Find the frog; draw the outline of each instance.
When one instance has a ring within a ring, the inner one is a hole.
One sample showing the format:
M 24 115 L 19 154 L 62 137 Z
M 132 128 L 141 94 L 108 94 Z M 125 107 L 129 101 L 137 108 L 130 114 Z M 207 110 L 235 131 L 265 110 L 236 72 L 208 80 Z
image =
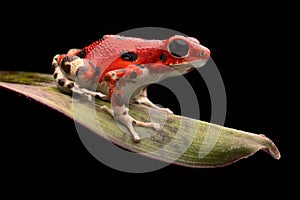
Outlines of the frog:
M 109 114 L 116 121 L 124 125 L 130 133 L 134 142 L 141 142 L 141 135 L 135 131 L 135 126 L 139 126 L 153 129 L 158 132 L 161 128 L 159 123 L 137 120 L 129 114 L 129 107 L 130 103 L 142 104 L 147 107 L 159 110 L 168 114 L 173 114 L 172 110 L 157 105 L 148 98 L 147 89 L 150 85 L 170 77 L 185 75 L 191 71 L 205 65 L 210 57 L 210 50 L 199 42 L 197 38 L 181 35 L 173 35 L 165 39 L 146 39 L 138 37 L 124 36 L 117 34 L 108 34 L 81 49 L 73 48 L 62 54 L 57 54 L 53 57 L 51 67 L 57 88 L 63 93 L 68 94 L 75 94 L 85 96 L 90 100 L 97 98 L 110 102 L 110 107 L 104 105 L 99 108 Z

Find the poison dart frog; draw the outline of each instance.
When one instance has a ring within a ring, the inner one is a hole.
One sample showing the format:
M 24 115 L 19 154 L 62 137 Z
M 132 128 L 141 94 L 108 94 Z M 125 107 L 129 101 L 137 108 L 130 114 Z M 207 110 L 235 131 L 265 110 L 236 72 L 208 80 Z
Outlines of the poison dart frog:
M 145 122 L 134 119 L 129 113 L 129 103 L 136 103 L 145 105 L 172 114 L 171 110 L 167 108 L 161 108 L 150 101 L 147 96 L 147 85 L 157 82 L 165 78 L 185 74 L 196 68 L 202 67 L 208 60 L 210 56 L 210 50 L 201 44 L 196 38 L 177 35 L 171 37 L 164 40 L 146 39 L 116 35 L 105 35 L 104 37 L 81 49 L 71 49 L 65 54 L 58 54 L 53 57 L 52 66 L 53 75 L 57 86 L 61 92 L 70 94 L 75 93 L 80 95 L 84 95 L 91 99 L 95 97 L 105 100 L 110 101 L 112 107 L 102 106 L 100 108 L 108 113 L 117 121 L 125 126 L 132 135 L 134 141 L 138 143 L 141 139 L 138 133 L 134 130 L 134 126 L 150 127 L 157 131 L 160 129 L 160 124 L 152 122 Z

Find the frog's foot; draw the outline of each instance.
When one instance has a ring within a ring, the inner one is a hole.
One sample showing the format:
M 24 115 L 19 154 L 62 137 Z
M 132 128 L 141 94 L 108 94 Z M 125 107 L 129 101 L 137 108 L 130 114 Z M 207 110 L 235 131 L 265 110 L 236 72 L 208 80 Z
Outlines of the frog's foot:
M 84 88 L 81 88 L 77 85 L 79 84 L 74 83 L 74 87 L 72 88 L 71 89 L 72 93 L 74 94 L 83 95 L 81 96 L 85 96 L 89 99 L 88 100 L 92 101 L 93 98 L 98 98 L 104 100 L 108 100 L 106 95 L 102 94 L 103 93 L 91 91 Z
M 148 99 L 147 94 L 147 90 L 148 89 L 144 88 L 141 93 L 142 94 L 140 94 L 133 99 L 133 102 L 140 104 L 143 104 L 150 107 L 161 110 L 162 111 L 170 114 L 174 114 L 173 113 L 169 108 L 163 108 L 156 105 Z
M 158 129 L 159 131 L 160 126 L 158 123 L 150 122 L 143 122 L 135 119 L 128 114 L 128 110 L 130 109 L 126 108 L 123 104 L 123 106 L 115 106 L 114 105 L 113 110 L 109 108 L 106 106 L 101 106 L 100 108 L 105 111 L 109 113 L 115 120 L 121 123 L 126 127 L 127 127 L 129 131 L 132 135 L 135 142 L 140 142 L 141 139 L 138 133 L 134 130 L 133 125 L 136 125 L 144 127 L 150 127 L 157 131 Z

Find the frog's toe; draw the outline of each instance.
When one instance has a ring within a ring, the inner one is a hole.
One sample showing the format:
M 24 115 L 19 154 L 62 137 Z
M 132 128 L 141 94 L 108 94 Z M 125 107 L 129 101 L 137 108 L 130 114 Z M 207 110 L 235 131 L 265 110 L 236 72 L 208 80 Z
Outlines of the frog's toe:
M 155 124 L 153 121 L 152 126 L 155 131 L 158 131 L 160 128 L 160 124 L 156 123 Z
M 137 135 L 138 136 L 133 136 L 133 141 L 137 143 L 141 141 L 141 138 Z
M 95 97 L 96 98 L 104 100 L 108 100 L 107 96 L 99 92 L 96 92 Z
M 173 112 L 168 108 L 163 108 L 153 103 L 149 100 L 147 96 L 138 96 L 134 98 L 133 101 L 134 102 L 138 104 L 143 104 L 152 108 L 154 108 L 160 110 L 169 114 L 173 114 Z

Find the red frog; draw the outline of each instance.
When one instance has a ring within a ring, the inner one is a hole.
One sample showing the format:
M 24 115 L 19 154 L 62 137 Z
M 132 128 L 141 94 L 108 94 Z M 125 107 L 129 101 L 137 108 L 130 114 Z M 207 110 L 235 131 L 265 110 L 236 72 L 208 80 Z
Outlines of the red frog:
M 62 92 L 71 94 L 75 93 L 88 96 L 88 98 L 97 97 L 111 102 L 111 108 L 104 106 L 100 108 L 110 114 L 114 119 L 127 127 L 135 142 L 139 142 L 141 139 L 138 133 L 134 129 L 134 125 L 152 128 L 159 131 L 160 125 L 153 122 L 145 122 L 134 119 L 128 112 L 128 103 L 134 102 L 158 109 L 171 114 L 173 112 L 167 108 L 161 108 L 150 101 L 147 96 L 147 85 L 154 83 L 171 76 L 183 75 L 189 72 L 193 69 L 201 67 L 206 64 L 210 56 L 209 49 L 200 44 L 198 40 L 192 37 L 185 37 L 180 35 L 176 35 L 164 40 L 153 40 L 115 35 L 105 35 L 103 38 L 82 49 L 70 49 L 67 54 L 59 54 L 54 56 L 52 64 L 53 74 L 57 86 Z

